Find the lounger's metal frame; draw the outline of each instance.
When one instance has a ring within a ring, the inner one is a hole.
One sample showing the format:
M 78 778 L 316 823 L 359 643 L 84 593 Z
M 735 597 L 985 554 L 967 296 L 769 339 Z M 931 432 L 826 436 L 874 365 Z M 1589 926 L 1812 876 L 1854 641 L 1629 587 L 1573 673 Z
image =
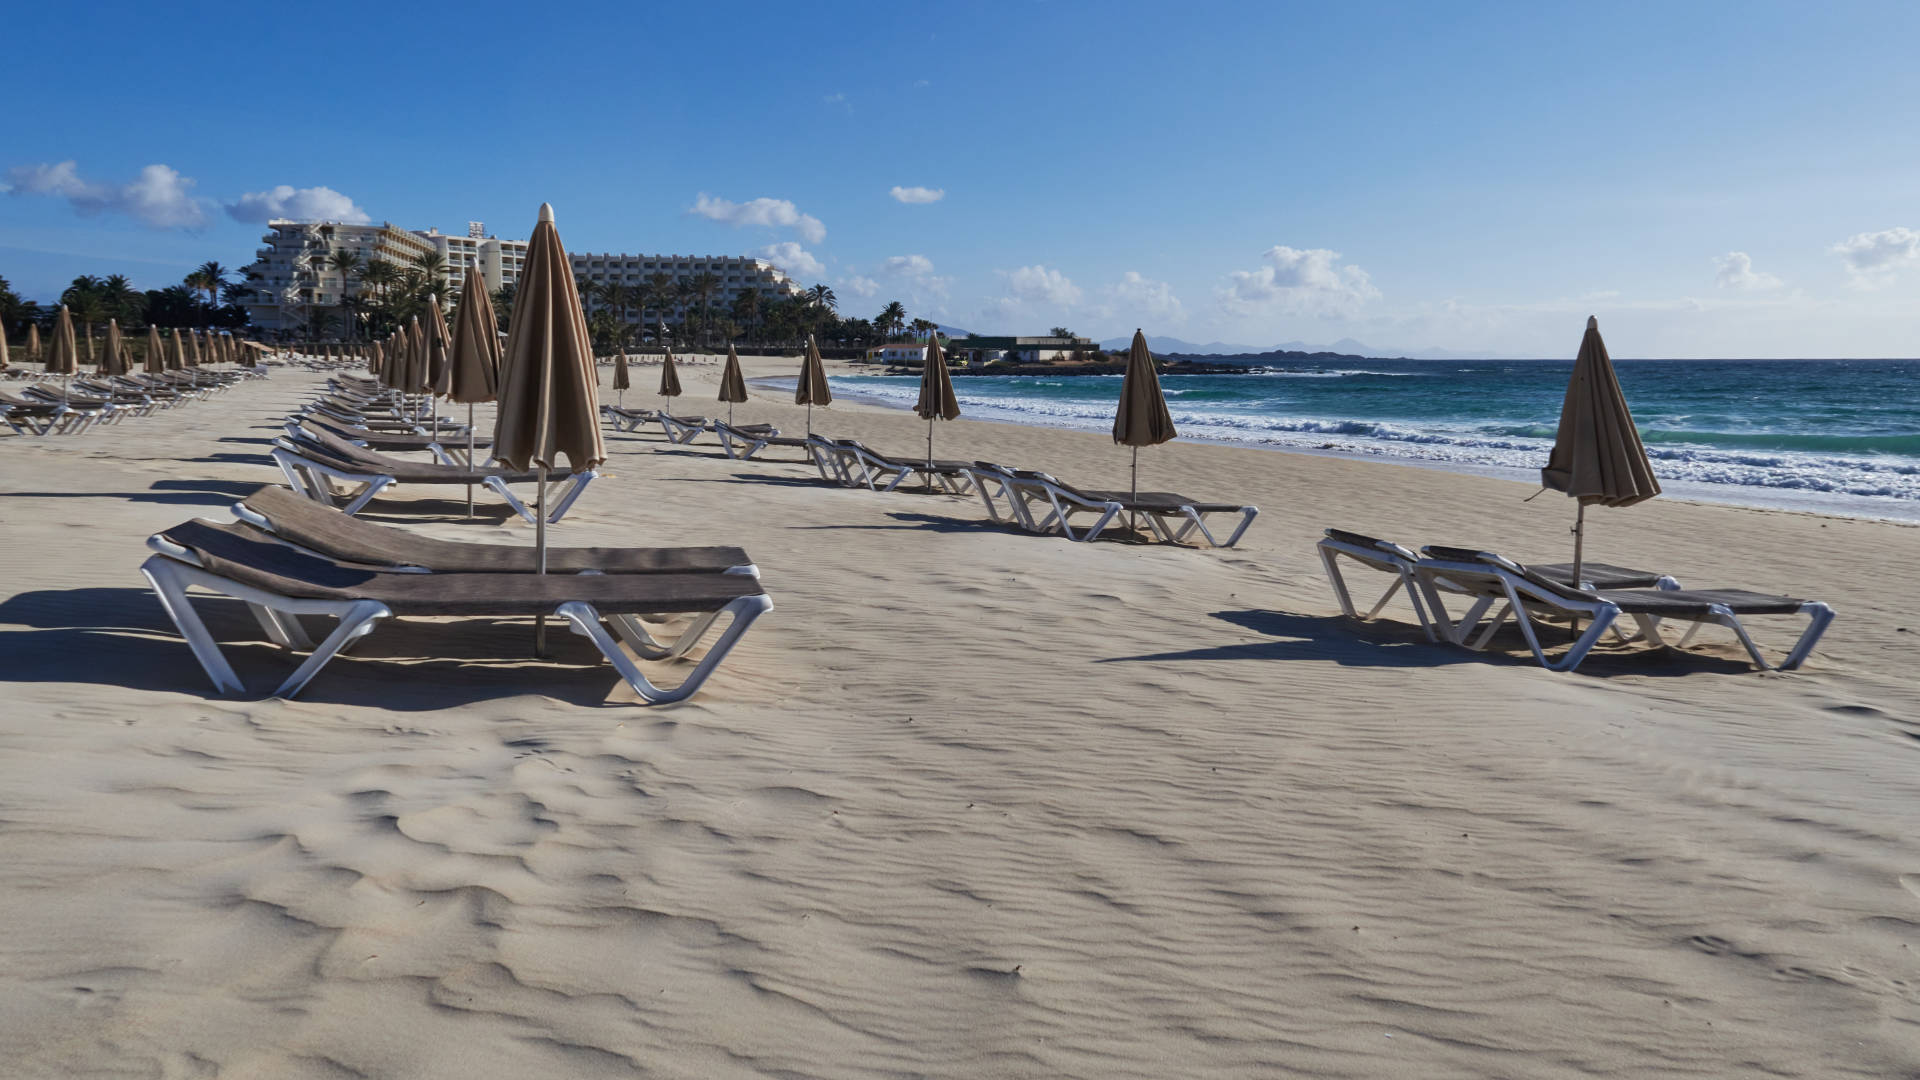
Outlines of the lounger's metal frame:
M 711 430 L 710 421 L 702 418 L 696 423 L 661 412 L 656 417 L 662 428 L 663 432 L 670 443 L 684 445 L 693 443 L 699 435 Z
M 602 413 L 614 426 L 619 431 L 629 433 L 637 433 L 643 425 L 655 419 L 659 415 L 649 410 L 626 410 L 603 404 L 601 408 Z
M 77 434 L 89 427 L 95 418 L 90 412 L 59 403 L 53 403 L 25 408 L 0 403 L 0 420 L 22 435 L 41 436 L 52 434 Z M 53 409 L 51 415 L 42 412 L 42 408 Z
M 206 570 L 192 551 L 155 534 L 147 543 L 154 552 L 140 567 L 190 649 L 220 693 L 243 693 L 245 688 L 189 600 L 187 589 L 197 587 L 242 600 L 274 643 L 290 650 L 311 650 L 307 658 L 271 695 L 283 699 L 294 698 L 323 667 L 354 641 L 371 633 L 392 611 L 385 605 L 372 600 L 344 601 L 296 599 L 254 588 Z M 716 611 L 702 613 L 671 646 L 663 646 L 631 615 L 603 616 L 587 601 L 566 601 L 556 607 L 554 614 L 569 621 L 573 632 L 589 639 L 634 691 L 649 705 L 680 701 L 696 693 L 755 620 L 773 608 L 771 598 L 758 594 L 738 597 Z M 674 659 L 693 649 L 723 614 L 732 620 L 681 684 L 667 689 L 653 684 L 620 646 L 624 641 L 645 659 Z M 336 627 L 316 646 L 298 620 L 300 615 L 322 615 L 338 619 Z
M 925 462 L 890 459 L 877 454 L 855 440 L 835 440 L 820 438 L 823 451 L 832 454 L 837 460 L 836 475 L 843 486 L 862 487 L 879 492 L 894 492 L 907 479 L 917 473 L 929 477 L 944 493 L 963 496 L 972 492 L 975 486 L 969 470 L 963 468 L 957 474 L 928 469 Z
M 770 445 L 772 440 L 780 437 L 780 429 L 770 428 L 762 430 L 748 431 L 737 428 L 717 418 L 713 423 L 713 429 L 727 457 L 740 460 L 750 459 Z M 736 449 L 735 440 L 745 445 Z
M 1328 536 L 1321 539 L 1316 546 L 1327 578 L 1346 617 L 1361 622 L 1374 620 L 1397 593 L 1404 591 L 1428 640 L 1435 642 L 1439 640 L 1433 621 L 1422 602 L 1420 586 L 1412 572 L 1420 556 L 1403 546 L 1382 540 L 1371 546 L 1362 546 Z M 1393 574 L 1395 580 L 1364 615 L 1357 611 L 1337 562 L 1341 555 L 1371 568 Z
M 1476 651 L 1484 651 L 1508 617 L 1517 623 L 1536 660 L 1547 670 L 1574 671 L 1622 612 L 1618 606 L 1599 597 L 1583 601 L 1542 587 L 1524 577 L 1515 563 L 1489 554 L 1472 563 L 1432 558 L 1420 558 L 1413 571 L 1436 622 L 1451 643 Z M 1703 626 L 1716 623 L 1732 630 L 1756 667 L 1762 670 L 1798 668 L 1809 656 L 1834 617 L 1833 609 L 1823 602 L 1803 602 L 1795 612 L 1809 617 L 1808 626 L 1779 665 L 1768 662 L 1736 614 L 1727 605 L 1711 604 L 1702 617 L 1633 614 L 1641 638 L 1656 645 L 1667 646 L 1660 628 L 1664 620 L 1688 621 L 1692 626 L 1672 648 L 1685 648 Z M 1543 608 L 1593 620 L 1559 660 L 1550 660 L 1540 642 L 1532 616 L 1532 608 Z M 1459 621 L 1452 621 L 1441 598 L 1442 588 L 1476 597 L 1474 604 Z M 1484 614 L 1495 603 L 1505 603 L 1490 619 Z
M 344 469 L 312 459 L 286 440 L 276 439 L 271 454 L 292 489 L 301 495 L 350 515 L 356 514 L 374 498 L 399 482 L 395 477 L 385 474 Z M 572 474 L 562 485 L 547 522 L 559 523 L 599 473 L 589 468 Z M 537 523 L 535 515 L 508 487 L 504 479 L 496 474 L 475 473 L 473 481 L 492 490 L 529 524 Z M 358 491 L 340 492 L 333 487 L 336 483 L 344 485 L 362 485 Z
M 457 443 L 450 447 L 440 442 L 430 441 L 417 448 L 433 454 L 440 464 L 467 469 L 471 465 L 464 448 Z M 306 430 L 300 418 L 294 417 L 285 422 L 284 429 L 289 437 L 296 440 L 313 438 Z M 331 434 L 364 449 L 371 449 L 371 439 L 355 438 L 352 434 L 329 430 Z M 490 456 L 482 464 L 482 469 L 490 465 L 493 460 Z M 368 435 L 377 437 L 382 433 L 369 431 Z M 410 453 L 410 449 L 393 451 Z

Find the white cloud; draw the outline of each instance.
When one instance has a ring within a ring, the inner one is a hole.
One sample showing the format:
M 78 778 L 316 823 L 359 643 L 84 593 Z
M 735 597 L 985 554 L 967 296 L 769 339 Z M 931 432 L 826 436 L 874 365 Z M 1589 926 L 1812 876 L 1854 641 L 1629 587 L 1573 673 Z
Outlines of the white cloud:
M 155 229 L 201 229 L 210 221 L 204 204 L 190 193 L 196 182 L 162 163 L 145 166 L 135 180 L 123 186 L 86 181 L 78 174 L 76 163 L 70 160 L 58 163 L 16 167 L 8 171 L 5 191 L 18 195 L 45 195 L 66 199 L 75 212 L 89 216 L 105 213 L 121 213 Z
M 1145 316 L 1146 321 L 1165 323 L 1183 323 L 1187 316 L 1185 308 L 1168 283 L 1145 278 L 1136 271 L 1126 271 L 1118 284 L 1108 287 L 1106 293 L 1111 301 L 1110 308 L 1136 318 Z
M 306 222 L 330 221 L 351 224 L 370 224 L 372 219 L 368 213 L 347 196 L 326 186 L 297 189 L 289 185 L 278 185 L 266 191 L 243 194 L 238 200 L 226 206 L 226 211 L 234 220 L 247 223 L 263 223 L 273 219 L 287 219 Z
M 751 253 L 772 262 L 791 277 L 797 278 L 801 276 L 817 278 L 823 275 L 826 269 L 825 265 L 795 241 L 785 241 L 764 246 Z
M 1271 264 L 1252 271 L 1233 271 L 1229 276 L 1229 284 L 1220 293 L 1223 305 L 1242 314 L 1270 308 L 1324 315 L 1349 314 L 1380 295 L 1366 271 L 1356 266 L 1337 266 L 1340 253 L 1326 249 L 1296 249 L 1278 244 L 1262 254 Z
M 869 277 L 856 274 L 848 277 L 841 283 L 843 289 L 854 296 L 862 298 L 870 298 L 878 294 L 879 288 L 878 282 Z
M 1876 232 L 1857 234 L 1832 246 L 1830 250 L 1841 257 L 1852 274 L 1856 285 L 1871 287 L 1884 283 L 1895 271 L 1920 260 L 1920 232 L 1902 226 Z
M 934 267 L 927 257 L 917 254 L 888 257 L 883 264 L 883 272 L 893 276 L 924 276 L 932 274 Z
M 799 211 L 794 203 L 788 200 L 760 197 L 741 204 L 700 193 L 690 213 L 737 227 L 748 226 L 782 227 L 793 228 L 806 243 L 820 244 L 827 232 L 821 220 Z
M 1009 289 L 1015 299 L 1065 307 L 1078 303 L 1083 291 L 1059 271 L 1036 264 L 1011 271 L 999 271 L 1008 279 Z
M 1751 257 L 1745 252 L 1734 251 L 1715 258 L 1714 262 L 1717 269 L 1716 284 L 1721 287 L 1743 291 L 1754 291 L 1780 288 L 1782 281 L 1774 274 L 1754 271 Z
M 891 197 L 904 204 L 927 204 L 939 201 L 945 197 L 946 189 L 936 189 L 919 186 L 910 187 L 894 186 L 890 192 Z

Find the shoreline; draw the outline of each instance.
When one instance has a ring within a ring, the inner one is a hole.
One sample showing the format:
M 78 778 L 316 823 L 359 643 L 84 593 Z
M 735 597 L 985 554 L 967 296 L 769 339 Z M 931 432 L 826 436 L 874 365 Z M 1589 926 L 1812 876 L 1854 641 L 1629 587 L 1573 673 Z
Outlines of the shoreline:
M 1920 527 L 1920 502 L 1906 507 L 1907 500 L 1661 478 L 1662 499 L 1772 512 L 1783 512 Z M 1466 475 L 1539 486 L 1537 471 L 1506 466 L 1387 455 L 1355 446 L 1315 447 L 1243 440 L 1196 437 L 1182 434 L 1174 441 L 1343 460 L 1357 460 L 1424 469 L 1454 475 Z M 1053 422 L 1038 416 L 990 410 L 981 414 L 963 414 L 963 419 L 1064 431 L 1097 431 L 1098 426 Z M 911 412 L 911 406 L 903 401 L 835 386 L 836 402 L 843 400 L 891 412 Z M 748 379 L 750 388 L 793 392 L 795 381 L 793 376 L 762 376 Z M 871 376 L 868 372 L 848 370 L 829 362 L 828 376 Z

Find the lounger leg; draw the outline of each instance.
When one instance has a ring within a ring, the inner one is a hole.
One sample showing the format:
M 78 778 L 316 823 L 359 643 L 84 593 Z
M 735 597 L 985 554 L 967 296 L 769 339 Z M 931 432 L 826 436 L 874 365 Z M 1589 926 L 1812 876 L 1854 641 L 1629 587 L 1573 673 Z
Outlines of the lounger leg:
M 154 590 L 166 612 L 215 686 L 217 693 L 239 693 L 244 687 L 187 598 L 184 584 L 176 574 L 176 563 L 158 555 L 147 558 L 140 570 Z
M 386 606 L 370 600 L 355 601 L 342 613 L 337 627 L 274 693 L 274 697 L 292 699 L 339 652 L 350 642 L 371 632 L 375 627 L 379 619 L 390 616 L 391 612 Z
M 888 493 L 893 492 L 913 471 L 912 467 L 903 465 L 898 469 L 893 477 L 882 490 Z M 876 469 L 869 475 L 877 479 L 881 474 L 880 470 Z M 872 480 L 869 481 L 869 488 L 873 486 Z
M 685 699 L 695 693 L 729 652 L 752 622 L 773 607 L 770 598 L 762 595 L 736 598 L 721 611 L 732 616 L 732 621 L 688 677 L 677 688 L 661 689 L 647 679 L 634 661 L 606 631 L 596 610 L 586 602 L 574 601 L 560 605 L 555 613 L 568 619 L 576 633 L 589 638 L 634 690 L 649 704 L 669 703 Z
M 349 516 L 355 515 L 384 490 L 395 482 L 392 477 L 378 476 L 369 480 L 363 490 L 351 499 L 347 505 L 341 511 Z
M 533 515 L 521 500 L 511 492 L 502 478 L 496 475 L 491 475 L 482 478 L 481 482 L 501 497 L 518 515 L 531 524 L 536 523 Z
M 1780 667 L 1785 670 L 1797 669 L 1811 653 L 1825 632 L 1835 616 L 1834 610 L 1823 602 L 1810 602 L 1800 607 L 1800 613 L 1807 614 L 1810 619 L 1808 627 Z
M 587 486 L 599 474 L 591 469 L 575 475 L 563 489 L 548 519 L 550 523 L 556 523 L 560 521 L 584 492 Z
M 1343 578 L 1336 564 L 1337 554 L 1330 547 L 1316 546 L 1322 563 L 1324 572 L 1345 617 L 1356 620 L 1360 619 Z M 1386 597 L 1380 601 L 1384 604 Z M 1375 612 L 1380 609 L 1376 605 Z
M 248 608 L 262 629 L 275 644 L 285 648 L 309 649 L 313 646 L 304 629 L 293 615 L 283 615 L 262 604 L 247 601 Z

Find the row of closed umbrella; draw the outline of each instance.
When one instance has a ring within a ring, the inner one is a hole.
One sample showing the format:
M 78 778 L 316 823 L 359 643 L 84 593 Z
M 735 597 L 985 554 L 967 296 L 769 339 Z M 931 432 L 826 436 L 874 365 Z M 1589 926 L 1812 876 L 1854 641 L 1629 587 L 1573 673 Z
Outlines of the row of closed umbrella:
M 252 353 L 231 336 L 208 331 L 204 337 L 192 329 L 172 330 L 170 350 L 157 327 L 148 326 L 144 371 L 156 373 L 218 363 L 252 364 Z M 29 325 L 26 363 L 43 363 L 48 375 L 77 375 L 81 366 L 78 338 L 69 309 L 61 305 L 51 335 L 51 345 L 43 352 L 37 325 Z M 109 319 L 102 352 L 96 363 L 97 374 L 120 377 L 132 369 L 130 346 L 116 319 Z M 4 335 L 0 335 L 0 369 L 11 366 L 11 357 Z

